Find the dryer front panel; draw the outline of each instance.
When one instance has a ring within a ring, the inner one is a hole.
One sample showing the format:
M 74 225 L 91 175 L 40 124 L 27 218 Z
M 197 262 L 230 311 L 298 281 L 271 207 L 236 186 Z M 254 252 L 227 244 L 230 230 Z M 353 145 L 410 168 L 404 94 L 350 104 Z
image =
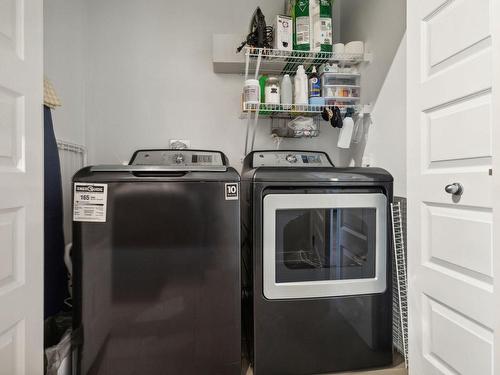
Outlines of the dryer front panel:
M 263 208 L 263 294 L 268 299 L 295 299 L 346 296 L 383 293 L 387 287 L 387 257 L 388 253 L 387 212 L 387 197 L 381 193 L 353 194 L 269 194 L 264 197 Z

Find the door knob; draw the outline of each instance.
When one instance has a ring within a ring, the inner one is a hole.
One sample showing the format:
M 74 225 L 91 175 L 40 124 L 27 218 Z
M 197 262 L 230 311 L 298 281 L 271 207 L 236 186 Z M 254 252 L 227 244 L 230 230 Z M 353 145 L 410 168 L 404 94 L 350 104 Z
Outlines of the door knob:
M 445 191 L 450 194 L 458 196 L 463 194 L 463 186 L 459 183 L 452 183 L 454 184 L 450 184 L 445 187 Z

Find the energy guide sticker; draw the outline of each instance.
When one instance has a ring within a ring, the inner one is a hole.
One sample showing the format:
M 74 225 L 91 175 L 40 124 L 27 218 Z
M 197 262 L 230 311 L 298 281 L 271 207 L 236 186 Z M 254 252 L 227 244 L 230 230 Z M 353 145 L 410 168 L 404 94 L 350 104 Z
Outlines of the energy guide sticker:
M 79 183 L 74 183 L 74 190 L 73 213 L 73 221 L 86 222 L 106 222 L 107 202 L 107 184 Z

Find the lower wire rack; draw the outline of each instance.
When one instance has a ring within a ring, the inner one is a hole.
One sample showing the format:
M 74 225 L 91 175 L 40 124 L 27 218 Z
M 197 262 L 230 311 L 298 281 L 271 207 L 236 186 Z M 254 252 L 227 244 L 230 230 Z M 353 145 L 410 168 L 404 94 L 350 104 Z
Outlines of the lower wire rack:
M 267 104 L 261 103 L 257 104 L 245 103 L 243 106 L 243 118 L 250 113 L 251 114 L 258 114 L 259 116 L 270 117 L 285 117 L 287 118 L 301 116 L 317 116 L 322 114 L 325 108 L 331 108 L 338 107 L 344 114 L 349 107 L 356 113 L 365 112 L 366 106 L 358 104 L 346 102 L 342 102 L 329 105 L 317 105 L 285 104 Z

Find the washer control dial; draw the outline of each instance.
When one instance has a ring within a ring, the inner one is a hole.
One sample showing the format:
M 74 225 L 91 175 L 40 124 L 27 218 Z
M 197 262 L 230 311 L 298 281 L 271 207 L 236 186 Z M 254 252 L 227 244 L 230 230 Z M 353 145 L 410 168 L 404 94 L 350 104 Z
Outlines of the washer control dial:
M 176 154 L 175 156 L 174 154 L 174 159 L 176 164 L 180 164 L 184 162 L 184 156 L 181 154 Z
M 292 163 L 297 163 L 297 159 L 298 160 L 296 156 L 292 154 L 288 154 L 286 157 L 286 159 L 288 162 L 294 164 Z

